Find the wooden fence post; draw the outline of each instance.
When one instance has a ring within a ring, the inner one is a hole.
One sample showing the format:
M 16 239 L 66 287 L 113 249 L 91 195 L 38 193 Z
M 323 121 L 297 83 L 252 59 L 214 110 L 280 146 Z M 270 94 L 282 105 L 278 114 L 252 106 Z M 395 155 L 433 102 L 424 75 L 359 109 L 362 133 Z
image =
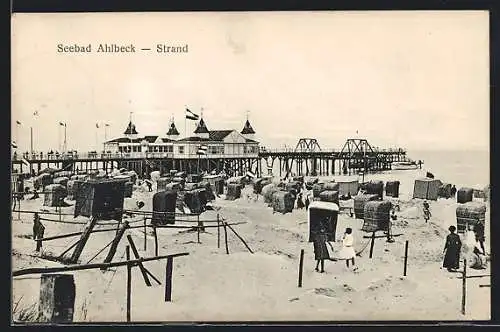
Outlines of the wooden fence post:
M 131 321 L 130 313 L 131 315 L 131 276 L 132 264 L 128 263 L 127 266 L 127 296 L 126 311 L 127 309 L 126 316 L 127 322 Z M 126 247 L 126 258 L 128 262 L 130 259 L 130 248 L 128 244 Z
M 375 239 L 375 232 L 372 233 L 370 248 L 369 256 L 370 260 L 373 256 L 374 243 Z
M 467 261 L 468 260 L 464 259 L 464 266 L 462 276 L 462 296 L 461 311 L 463 315 L 465 315 L 466 299 L 466 284 L 467 274 L 466 276 Z
M 147 251 L 147 219 L 145 215 L 144 218 L 144 251 Z
M 228 244 L 227 233 L 227 229 L 226 224 L 227 223 L 223 222 L 224 232 L 225 243 L 226 253 L 229 254 Z
M 132 237 L 129 233 L 127 236 L 127 239 L 134 255 L 135 259 L 140 259 L 140 257 L 134 242 L 133 241 Z M 146 269 L 142 263 L 139 263 L 138 265 L 141 272 L 146 285 L 149 287 L 151 286 L 151 283 L 148 277 L 147 271 Z
M 407 274 L 407 267 L 408 251 L 408 246 L 409 242 L 410 241 L 406 240 L 405 244 L 405 248 L 404 265 L 404 269 L 403 276 L 406 276 Z
M 219 214 L 217 214 L 217 247 L 220 248 L 220 227 Z
M 155 242 L 155 256 L 158 256 L 158 250 L 159 252 L 158 244 L 157 229 L 156 225 L 153 225 L 153 230 Z
M 200 241 L 200 227 L 199 225 L 195 228 L 197 228 L 197 242 L 198 244 L 202 243 Z
M 304 251 L 304 249 L 301 249 L 300 256 L 299 269 L 298 286 L 298 287 L 302 287 L 302 283 L 303 269 Z
M 169 257 L 168 259 L 167 257 L 165 284 L 165 302 L 170 302 L 172 297 L 172 282 L 173 262 L 173 257 Z

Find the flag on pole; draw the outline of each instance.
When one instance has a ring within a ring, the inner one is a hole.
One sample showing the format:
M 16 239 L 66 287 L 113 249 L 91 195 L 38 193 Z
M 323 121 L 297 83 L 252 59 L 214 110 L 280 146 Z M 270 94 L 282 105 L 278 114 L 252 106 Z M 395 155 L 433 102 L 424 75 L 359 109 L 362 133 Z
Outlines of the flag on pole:
M 62 122 L 59 122 L 60 127 L 61 126 L 64 126 L 65 128 L 66 124 Z
M 111 126 L 110 125 L 106 123 L 105 126 L 107 127 Z
M 21 125 L 21 122 L 17 120 L 16 119 L 16 123 L 17 125 Z
M 99 128 L 99 124 L 97 122 L 96 124 L 96 128 Z
M 198 149 L 197 154 L 200 155 L 206 155 L 208 148 L 206 145 L 201 145 Z
M 191 111 L 187 108 L 186 107 L 186 111 L 185 115 L 186 119 L 194 120 L 198 120 L 199 118 L 199 116 Z

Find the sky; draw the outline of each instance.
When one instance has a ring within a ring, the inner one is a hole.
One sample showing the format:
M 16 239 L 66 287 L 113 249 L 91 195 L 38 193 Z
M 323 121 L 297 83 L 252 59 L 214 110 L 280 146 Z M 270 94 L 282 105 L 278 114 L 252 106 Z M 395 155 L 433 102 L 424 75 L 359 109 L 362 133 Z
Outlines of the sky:
M 371 144 L 382 148 L 399 147 L 410 149 L 452 150 L 489 149 L 489 20 L 486 11 L 379 12 L 140 13 L 12 14 L 12 138 L 24 152 L 30 148 L 30 127 L 33 127 L 34 150 L 57 149 L 64 135 L 59 122 L 67 123 L 67 149 L 91 150 L 101 146 L 105 135 L 103 123 L 108 123 L 107 139 L 121 137 L 131 115 L 140 135 L 166 135 L 172 116 L 181 135 L 195 129 L 191 120 L 185 126 L 184 111 L 186 107 L 198 114 L 203 108 L 203 117 L 209 129 L 242 129 L 247 115 L 262 145 L 271 148 L 294 147 L 300 137 L 316 138 L 323 149 L 340 149 L 347 138 L 366 138 Z M 137 52 L 128 54 L 84 53 L 57 53 L 57 45 L 89 45 L 95 50 L 100 43 L 135 44 Z M 156 43 L 171 45 L 188 45 L 188 53 L 166 54 L 155 53 Z M 137 49 L 152 48 L 148 53 Z

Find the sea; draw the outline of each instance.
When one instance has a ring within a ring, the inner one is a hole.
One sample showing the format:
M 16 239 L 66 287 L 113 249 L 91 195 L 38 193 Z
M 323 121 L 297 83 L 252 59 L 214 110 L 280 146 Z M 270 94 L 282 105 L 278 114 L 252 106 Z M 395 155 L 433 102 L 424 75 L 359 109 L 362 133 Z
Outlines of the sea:
M 476 189 L 481 189 L 490 184 L 490 153 L 486 150 L 465 150 L 461 151 L 457 150 L 416 150 L 407 152 L 407 157 L 415 161 L 422 160 L 424 164 L 422 166 L 423 172 L 418 172 L 421 174 L 427 172 L 432 173 L 436 179 L 438 179 L 445 183 L 449 183 L 454 184 L 457 188 L 464 187 L 468 187 Z M 276 159 L 273 169 L 273 175 L 279 175 L 279 164 Z M 391 171 L 394 173 L 405 172 L 407 171 Z M 340 176 L 333 176 L 334 179 Z M 262 166 L 265 167 L 265 162 Z
M 438 179 L 444 182 L 454 184 L 458 187 L 469 187 L 479 189 L 483 189 L 485 186 L 490 184 L 490 152 L 487 150 L 456 150 L 450 151 L 443 150 L 441 151 L 408 151 L 406 155 L 413 160 L 423 160 L 424 163 L 422 168 L 431 173 Z

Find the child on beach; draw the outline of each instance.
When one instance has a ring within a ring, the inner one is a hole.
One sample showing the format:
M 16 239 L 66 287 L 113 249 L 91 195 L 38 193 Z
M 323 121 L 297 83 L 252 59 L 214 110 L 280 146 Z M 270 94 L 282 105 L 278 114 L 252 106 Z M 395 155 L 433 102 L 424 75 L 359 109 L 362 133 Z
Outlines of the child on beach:
M 352 229 L 350 228 L 346 228 L 342 242 L 343 246 L 340 252 L 340 258 L 346 260 L 346 265 L 348 269 L 349 267 L 349 262 L 352 261 L 353 270 L 355 271 L 358 269 L 355 265 L 355 258 L 356 254 L 353 246 L 354 244 L 354 239 L 352 233 Z

